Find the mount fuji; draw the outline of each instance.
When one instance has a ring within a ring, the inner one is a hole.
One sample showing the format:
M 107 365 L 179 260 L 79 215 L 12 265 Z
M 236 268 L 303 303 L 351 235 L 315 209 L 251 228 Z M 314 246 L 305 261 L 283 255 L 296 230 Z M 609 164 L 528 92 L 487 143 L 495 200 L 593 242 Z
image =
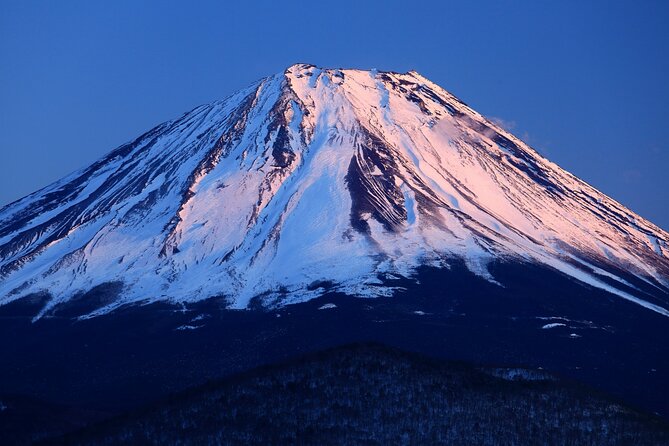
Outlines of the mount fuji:
M 446 269 L 461 260 L 470 272 L 500 287 L 505 286 L 489 269 L 490 262 L 536 264 L 659 314 L 669 316 L 669 234 L 539 155 L 536 151 L 415 71 L 405 73 L 328 69 L 298 63 L 223 100 L 200 106 L 120 147 L 92 165 L 0 209 L 0 304 L 8 304 L 29 296 L 41 296 L 43 304 L 34 315 L 35 320 L 56 313 L 58 308 L 97 287 L 106 286 L 105 297 L 79 317 L 93 317 L 129 304 L 194 302 L 217 296 L 225 299 L 227 308 L 243 309 L 258 303 L 267 309 L 307 301 L 331 290 L 359 297 L 392 296 L 397 290 L 392 280 L 413 277 L 421 265 Z
M 519 376 L 548 372 L 591 386 L 640 409 L 669 418 L 669 234 L 538 154 L 534 149 L 415 71 L 406 73 L 323 68 L 300 63 L 259 81 L 225 99 L 197 107 L 174 120 L 159 125 L 86 168 L 0 209 L 0 401 L 7 395 L 21 395 L 96 413 L 121 413 L 205 382 L 332 347 L 371 342 L 440 359 L 462 361 L 483 367 L 520 369 Z

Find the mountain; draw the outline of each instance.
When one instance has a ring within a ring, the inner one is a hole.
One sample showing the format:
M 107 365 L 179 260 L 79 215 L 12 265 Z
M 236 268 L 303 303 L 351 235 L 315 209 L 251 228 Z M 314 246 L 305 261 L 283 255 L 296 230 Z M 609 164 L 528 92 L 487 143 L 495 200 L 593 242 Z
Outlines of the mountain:
M 10 395 L 17 401 L 40 401 L 35 413 L 46 431 L 89 423 L 92 414 L 119 414 L 150 404 L 171 394 L 261 366 L 352 343 L 373 342 L 441 360 L 464 361 L 476 367 L 518 367 L 549 372 L 588 385 L 640 411 L 669 418 L 669 234 L 540 156 L 536 151 L 419 74 L 321 68 L 298 63 L 223 100 L 201 106 L 116 149 L 96 163 L 0 210 L 0 395 Z M 86 419 L 48 419 L 59 406 Z M 22 411 L 25 426 L 37 425 Z
M 192 302 L 217 296 L 226 299 L 228 308 L 273 307 L 310 300 L 329 290 L 362 297 L 390 296 L 397 291 L 388 281 L 412 277 L 419 266 L 445 267 L 462 260 L 472 273 L 503 286 L 488 267 L 494 261 L 529 263 L 543 266 L 662 315 L 669 316 L 669 234 L 540 156 L 536 151 L 419 74 L 329 69 L 300 64 L 260 81 L 226 99 L 201 106 L 172 121 L 161 124 L 135 140 L 120 147 L 92 165 L 0 210 L 0 304 L 8 304 L 27 296 L 39 300 L 34 317 L 53 315 L 91 290 L 104 290 L 103 299 L 91 300 L 84 318 L 105 313 L 130 303 Z
M 665 444 L 669 441 L 669 423 L 636 411 L 589 389 L 539 370 L 479 367 L 459 363 L 439 361 L 381 346 L 364 344 L 345 346 L 301 357 L 291 361 L 257 369 L 192 389 L 151 406 L 55 439 L 43 444 L 92 445 L 137 444 L 230 445 L 246 444 L 375 445 L 395 444 L 472 445 L 534 444 L 538 445 Z

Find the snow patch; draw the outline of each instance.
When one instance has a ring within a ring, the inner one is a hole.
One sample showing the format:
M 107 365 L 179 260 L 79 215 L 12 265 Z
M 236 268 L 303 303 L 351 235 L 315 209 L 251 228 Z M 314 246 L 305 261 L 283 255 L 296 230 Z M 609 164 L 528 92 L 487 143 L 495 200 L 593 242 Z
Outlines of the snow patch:
M 542 326 L 541 329 L 549 329 L 559 327 L 564 327 L 567 325 L 563 323 L 550 323 Z
M 195 325 L 185 324 L 187 325 L 183 325 L 176 328 L 176 330 L 184 331 L 187 330 L 193 330 L 197 329 L 202 328 L 202 325 Z
M 536 370 L 517 368 L 497 368 L 495 369 L 487 370 L 491 375 L 508 381 L 549 381 L 554 380 L 554 378 L 540 370 Z

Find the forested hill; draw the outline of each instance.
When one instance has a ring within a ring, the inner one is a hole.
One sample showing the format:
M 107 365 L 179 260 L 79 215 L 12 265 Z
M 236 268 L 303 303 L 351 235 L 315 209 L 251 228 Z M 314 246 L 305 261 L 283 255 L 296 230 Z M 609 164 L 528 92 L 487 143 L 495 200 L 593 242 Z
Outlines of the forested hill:
M 77 445 L 156 444 L 206 445 L 233 444 L 383 445 L 390 444 L 475 444 L 479 445 L 540 444 L 575 444 L 584 445 L 627 444 L 642 445 L 669 444 L 669 425 L 656 417 L 636 411 L 585 387 L 539 370 L 481 367 L 460 363 L 439 361 L 377 345 L 359 344 L 329 350 L 277 365 L 267 366 L 189 390 L 146 409 L 121 416 L 47 443 Z

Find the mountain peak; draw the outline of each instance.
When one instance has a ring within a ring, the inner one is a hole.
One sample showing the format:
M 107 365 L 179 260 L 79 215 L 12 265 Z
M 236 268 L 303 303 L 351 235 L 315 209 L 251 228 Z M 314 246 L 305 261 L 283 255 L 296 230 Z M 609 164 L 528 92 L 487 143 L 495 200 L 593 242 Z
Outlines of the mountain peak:
M 382 74 L 401 76 L 405 78 L 413 78 L 419 81 L 424 81 L 431 82 L 417 71 L 413 69 L 403 73 L 402 72 L 388 71 L 380 70 L 376 68 L 371 68 L 367 69 L 359 68 L 323 67 L 308 63 L 296 63 L 286 68 L 283 72 L 284 75 L 299 77 L 318 75 L 322 73 L 331 74 L 344 73 L 348 72 L 367 73 L 371 76 L 375 76 Z
M 130 302 L 161 300 L 186 301 L 224 295 L 231 307 L 242 308 L 259 299 L 268 306 L 304 301 L 322 294 L 324 287 L 359 296 L 393 295 L 392 278 L 411 278 L 416 268 L 427 265 L 445 269 L 455 259 L 492 283 L 499 283 L 487 267 L 491 262 L 506 261 L 537 263 L 669 317 L 669 234 L 543 158 L 519 140 L 416 72 L 400 73 L 373 70 L 325 69 L 308 64 L 294 64 L 281 73 L 240 91 L 225 100 L 196 108 L 178 119 L 160 125 L 83 170 L 0 210 L 0 304 L 45 291 L 51 294 L 40 316 L 97 286 L 113 283 L 121 290 L 90 314 L 95 315 Z M 654 291 L 642 291 L 631 279 Z
M 285 73 L 298 73 L 304 71 L 309 71 L 317 67 L 316 65 L 308 63 L 296 63 L 291 65 L 284 70 Z

